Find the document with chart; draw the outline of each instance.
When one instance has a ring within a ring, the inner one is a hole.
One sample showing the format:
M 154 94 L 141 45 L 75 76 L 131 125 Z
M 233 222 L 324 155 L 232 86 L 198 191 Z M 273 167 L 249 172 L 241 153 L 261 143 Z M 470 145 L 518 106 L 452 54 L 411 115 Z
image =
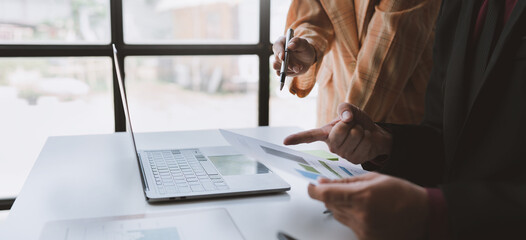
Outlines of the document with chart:
M 227 130 L 219 129 L 224 138 L 233 146 L 244 153 L 255 158 L 270 168 L 280 169 L 281 170 L 303 178 L 314 184 L 317 184 L 316 178 L 321 177 L 332 179 L 348 178 L 368 172 L 346 161 L 331 161 L 312 155 L 274 144 L 254 138 L 242 135 Z

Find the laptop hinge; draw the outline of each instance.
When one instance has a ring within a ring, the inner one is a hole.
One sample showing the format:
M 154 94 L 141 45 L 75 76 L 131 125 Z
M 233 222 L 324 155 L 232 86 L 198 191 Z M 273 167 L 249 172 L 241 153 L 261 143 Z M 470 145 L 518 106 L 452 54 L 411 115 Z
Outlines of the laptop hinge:
M 138 153 L 137 155 L 137 159 L 139 159 L 139 164 L 142 174 L 142 176 L 141 177 L 145 188 L 148 192 L 150 190 L 149 187 L 147 180 L 147 179 L 142 162 L 142 160 L 139 155 Z

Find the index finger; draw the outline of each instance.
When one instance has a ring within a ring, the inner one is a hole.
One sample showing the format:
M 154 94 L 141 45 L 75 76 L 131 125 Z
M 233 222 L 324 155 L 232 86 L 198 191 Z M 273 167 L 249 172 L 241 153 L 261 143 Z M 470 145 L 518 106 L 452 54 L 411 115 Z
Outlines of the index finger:
M 334 119 L 334 120 L 327 124 L 322 127 L 305 131 L 290 135 L 284 139 L 284 144 L 287 145 L 294 145 L 302 143 L 310 143 L 316 141 L 325 141 L 328 137 L 331 130 L 334 125 L 339 122 L 339 119 Z
M 302 51 L 307 49 L 310 47 L 310 43 L 305 39 L 300 37 L 292 37 L 288 43 L 288 49 L 292 51 Z
M 284 144 L 287 145 L 294 145 L 302 143 L 309 143 L 317 141 L 323 141 L 327 139 L 329 133 L 321 128 L 315 128 L 317 129 L 313 129 L 305 131 L 290 135 L 284 139 Z

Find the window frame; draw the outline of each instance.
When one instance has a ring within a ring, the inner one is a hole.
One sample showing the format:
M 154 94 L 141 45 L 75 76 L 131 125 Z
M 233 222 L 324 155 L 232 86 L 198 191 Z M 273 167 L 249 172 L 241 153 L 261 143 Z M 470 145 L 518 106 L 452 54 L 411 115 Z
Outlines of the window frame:
M 257 55 L 259 62 L 258 112 L 258 126 L 269 126 L 269 103 L 270 99 L 269 78 L 270 71 L 269 67 L 270 57 L 273 53 L 270 38 L 270 0 L 259 0 L 259 39 L 257 44 L 222 44 L 218 45 L 210 44 L 127 44 L 124 40 L 123 15 L 123 0 L 110 0 L 111 44 L 76 44 L 72 45 L 62 44 L 41 45 L 37 44 L 0 44 L 0 57 L 112 57 L 112 50 L 111 43 L 114 43 L 119 51 L 118 59 L 123 77 L 125 70 L 124 59 L 129 56 L 187 56 L 192 55 L 196 56 L 215 55 Z M 112 60 L 113 68 L 113 99 L 115 132 L 126 131 L 125 115 L 120 101 L 120 97 L 115 70 L 115 66 Z M 0 199 L 0 210 L 10 210 L 15 198 Z

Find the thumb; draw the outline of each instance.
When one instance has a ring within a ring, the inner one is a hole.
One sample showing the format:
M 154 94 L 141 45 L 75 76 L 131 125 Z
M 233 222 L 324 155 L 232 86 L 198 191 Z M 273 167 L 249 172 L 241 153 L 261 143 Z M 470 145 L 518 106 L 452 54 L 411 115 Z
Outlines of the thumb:
M 376 173 L 372 172 L 364 174 L 355 176 L 349 178 L 335 179 L 330 179 L 322 178 L 318 179 L 318 182 L 321 184 L 342 184 L 358 182 L 363 181 L 368 181 L 373 179 L 377 177 L 379 175 Z
M 342 103 L 338 105 L 338 109 L 337 111 L 341 121 L 348 123 L 352 121 L 354 116 L 355 108 L 357 108 L 353 105 L 348 103 Z
M 353 117 L 352 111 L 350 111 L 346 109 L 341 112 L 340 117 L 341 121 L 345 122 L 346 123 L 350 123 L 352 121 Z
M 348 123 L 352 122 L 359 125 L 363 126 L 364 129 L 369 130 L 370 130 L 374 128 L 374 123 L 367 114 L 357 107 L 351 104 L 347 103 L 341 103 L 338 107 L 338 113 L 340 118 L 342 122 Z

